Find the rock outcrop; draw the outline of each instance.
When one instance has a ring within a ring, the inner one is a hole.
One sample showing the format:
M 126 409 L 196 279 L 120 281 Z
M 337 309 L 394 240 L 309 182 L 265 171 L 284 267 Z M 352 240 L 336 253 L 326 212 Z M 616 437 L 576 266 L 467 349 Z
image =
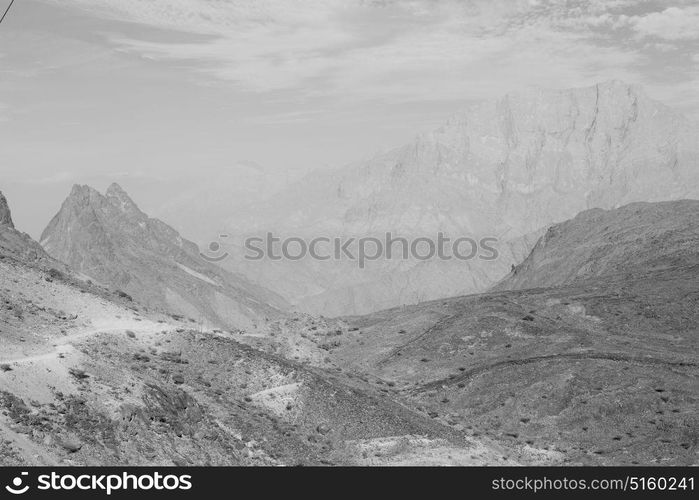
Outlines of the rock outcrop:
M 56 261 L 49 256 L 37 242 L 33 240 L 30 236 L 16 229 L 13 222 L 9 205 L 7 200 L 4 195 L 0 191 L 0 259 L 9 258 L 30 266 L 57 269 L 64 273 L 68 269 L 61 263 Z
M 4 195 L 0 191 L 0 226 L 6 226 L 14 229 L 14 226 L 11 215 L 11 212 L 9 208 L 8 203 Z

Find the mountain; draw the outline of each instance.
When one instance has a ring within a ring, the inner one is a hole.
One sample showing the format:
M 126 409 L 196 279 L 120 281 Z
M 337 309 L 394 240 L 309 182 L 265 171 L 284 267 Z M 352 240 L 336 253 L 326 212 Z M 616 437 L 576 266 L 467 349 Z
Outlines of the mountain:
M 89 281 L 79 281 L 55 268 L 46 270 L 16 258 L 0 246 L 0 375 L 0 441 L 0 466 L 216 465 L 359 465 L 373 463 L 366 451 L 391 446 L 396 449 L 382 463 L 427 463 L 438 458 L 448 463 L 501 463 L 503 455 L 511 453 L 494 443 L 465 439 L 451 429 L 380 395 L 374 388 L 337 374 L 319 371 L 251 348 L 236 341 L 241 335 L 202 328 L 188 321 L 142 308 L 140 304 Z
M 594 207 L 609 209 L 637 201 L 657 201 L 699 197 L 699 128 L 679 113 L 648 97 L 640 88 L 614 81 L 583 88 L 564 90 L 533 89 L 508 95 L 497 101 L 477 104 L 458 114 L 436 130 L 419 135 L 412 142 L 367 161 L 312 174 L 278 194 L 270 201 L 237 212 L 229 224 L 231 234 L 261 234 L 268 230 L 293 236 L 381 236 L 386 230 L 405 237 L 435 236 L 439 230 L 451 236 L 491 236 L 499 238 L 500 258 L 490 262 L 475 259 L 464 264 L 452 261 L 382 260 L 371 262 L 363 272 L 352 262 L 249 262 L 239 257 L 224 264 L 281 293 L 300 308 L 312 312 L 327 310 L 334 314 L 360 314 L 390 306 L 486 290 L 506 276 L 512 266 L 525 258 L 544 229 Z
M 246 327 L 279 316 L 287 304 L 277 295 L 251 283 L 243 277 L 223 270 L 200 256 L 198 247 L 163 222 L 147 217 L 117 184 L 112 184 L 104 195 L 87 186 L 75 186 L 57 214 L 42 234 L 41 243 L 49 254 L 97 281 L 117 288 L 146 306 L 191 317 L 198 321 L 206 320 L 219 326 Z
M 357 373 L 436 420 L 475 438 L 488 437 L 520 450 L 538 450 L 555 463 L 592 465 L 653 464 L 697 465 L 697 381 L 699 365 L 699 200 L 657 203 L 634 203 L 614 210 L 590 210 L 549 230 L 509 282 L 522 290 L 499 289 L 492 292 L 427 302 L 347 319 L 349 330 L 328 346 L 330 360 L 346 373 Z
M 581 213 L 571 220 L 551 227 L 539 240 L 528 257 L 505 279 L 495 287 L 496 291 L 558 286 L 568 285 L 603 276 L 622 276 L 631 277 L 652 271 L 678 267 L 691 268 L 699 266 L 699 253 L 695 244 L 699 239 L 699 200 L 682 200 L 675 202 L 646 203 L 642 202 L 630 204 L 615 210 L 592 209 Z

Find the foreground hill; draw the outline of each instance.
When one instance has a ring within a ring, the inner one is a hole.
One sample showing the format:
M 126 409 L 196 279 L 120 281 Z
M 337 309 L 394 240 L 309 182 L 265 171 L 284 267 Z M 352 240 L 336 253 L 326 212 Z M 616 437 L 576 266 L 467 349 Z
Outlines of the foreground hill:
M 516 276 L 542 276 L 558 283 L 559 274 L 577 276 L 574 280 L 564 279 L 562 285 L 511 291 L 506 290 L 430 302 L 348 319 L 349 328 L 321 346 L 329 362 L 360 377 L 413 408 L 473 438 L 487 437 L 521 453 L 535 452 L 557 463 L 596 464 L 697 464 L 699 448 L 699 264 L 696 250 L 699 244 L 699 201 L 683 201 L 657 204 L 634 204 L 612 211 L 590 211 L 551 229 Z M 590 262 L 600 265 L 580 274 L 576 266 Z M 573 268 L 562 257 L 569 245 L 562 242 L 577 242 L 568 249 Z
M 330 372 L 258 351 L 238 341 L 255 332 L 211 330 L 189 321 L 146 309 L 132 299 L 53 267 L 48 268 L 18 257 L 17 251 L 0 246 L 0 441 L 0 465 L 265 465 L 454 464 L 515 463 L 539 460 L 536 456 L 516 456 L 490 439 L 473 440 L 402 405 L 366 383 L 336 371 Z M 0 235 L 17 233 L 6 217 Z
M 244 327 L 253 325 L 268 318 L 278 317 L 287 305 L 279 296 L 251 283 L 243 277 L 223 270 L 202 258 L 196 245 L 185 239 L 169 226 L 144 214 L 118 185 L 112 184 L 104 195 L 87 186 L 75 186 L 57 214 L 42 234 L 41 243 L 49 254 L 97 281 L 118 288 L 146 306 L 176 313 L 221 326 L 232 327 Z
M 193 325 L 145 312 L 127 301 L 122 303 L 71 283 L 55 273 L 50 275 L 7 259 L 0 259 L 0 353 L 0 435 L 3 442 L 0 465 L 248 465 L 361 464 L 376 459 L 375 452 L 389 450 L 388 460 L 422 463 L 447 460 L 447 455 L 462 463 L 498 463 L 506 453 L 496 444 L 468 440 L 452 430 L 398 404 L 366 385 L 357 387 L 339 378 L 244 346 L 227 334 L 193 329 Z

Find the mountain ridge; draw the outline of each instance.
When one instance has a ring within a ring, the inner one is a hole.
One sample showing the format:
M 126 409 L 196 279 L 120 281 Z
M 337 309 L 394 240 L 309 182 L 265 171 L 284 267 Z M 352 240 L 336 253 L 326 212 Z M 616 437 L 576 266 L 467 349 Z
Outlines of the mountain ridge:
M 594 209 L 582 212 L 568 221 L 552 226 L 538 241 L 527 258 L 491 290 L 497 291 L 572 285 L 578 282 L 599 277 L 619 274 L 629 276 L 671 266 L 691 269 L 699 264 L 699 254 L 693 246 L 699 238 L 699 200 L 678 200 L 671 202 L 635 202 L 613 210 Z
M 633 202 L 699 198 L 699 127 L 672 109 L 648 97 L 640 88 L 611 80 L 594 86 L 563 90 L 531 89 L 471 106 L 431 132 L 420 134 L 411 142 L 368 160 L 331 170 L 314 172 L 273 199 L 236 214 L 236 220 L 228 223 L 231 234 L 259 233 L 268 230 L 303 236 L 331 235 L 348 236 L 372 236 L 388 231 L 408 237 L 435 234 L 439 231 L 455 236 L 497 236 L 502 242 L 502 260 L 454 269 L 448 263 L 432 262 L 432 273 L 421 273 L 425 263 L 380 261 L 360 275 L 346 265 L 309 262 L 274 264 L 274 272 L 238 258 L 223 264 L 275 290 L 310 313 L 318 312 L 317 304 L 334 304 L 338 314 L 363 314 L 378 309 L 370 303 L 357 304 L 354 299 L 370 289 L 382 308 L 408 303 L 423 289 L 431 290 L 424 300 L 485 291 L 507 275 L 511 265 L 526 258 L 540 231 L 590 208 L 613 208 Z M 331 276 L 318 290 L 313 277 L 320 274 Z

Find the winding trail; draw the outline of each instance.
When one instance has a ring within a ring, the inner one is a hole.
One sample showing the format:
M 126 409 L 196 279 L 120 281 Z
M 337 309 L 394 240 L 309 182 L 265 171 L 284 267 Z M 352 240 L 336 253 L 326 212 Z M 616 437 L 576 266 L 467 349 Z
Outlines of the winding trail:
M 695 368 L 699 367 L 699 363 L 690 361 L 672 360 L 640 356 L 634 356 L 621 353 L 566 353 L 536 356 L 514 360 L 510 359 L 496 362 L 470 369 L 457 376 L 433 381 L 414 388 L 411 392 L 415 393 L 433 389 L 438 389 L 469 380 L 474 377 L 502 367 L 524 365 L 560 359 L 585 360 L 606 360 L 620 362 L 647 364 L 681 368 L 686 367 Z
M 124 324 L 117 328 L 109 328 L 91 327 L 66 336 L 60 337 L 51 342 L 51 349 L 47 352 L 20 357 L 4 359 L 0 359 L 0 363 L 9 364 L 15 364 L 28 363 L 52 359 L 62 354 L 70 352 L 74 350 L 73 343 L 79 340 L 101 334 L 110 335 L 123 335 L 127 330 L 132 331 L 137 335 L 150 335 L 158 333 L 164 330 L 171 331 L 177 330 L 178 326 L 169 325 L 158 323 L 146 323 L 142 325 L 136 326 L 129 322 Z
M 445 329 L 445 326 L 454 322 L 462 315 L 459 313 L 454 313 L 441 318 L 433 325 L 412 339 L 392 349 L 380 360 L 375 364 L 379 367 L 383 366 L 396 357 L 397 355 L 416 343 L 429 336 L 434 332 Z

